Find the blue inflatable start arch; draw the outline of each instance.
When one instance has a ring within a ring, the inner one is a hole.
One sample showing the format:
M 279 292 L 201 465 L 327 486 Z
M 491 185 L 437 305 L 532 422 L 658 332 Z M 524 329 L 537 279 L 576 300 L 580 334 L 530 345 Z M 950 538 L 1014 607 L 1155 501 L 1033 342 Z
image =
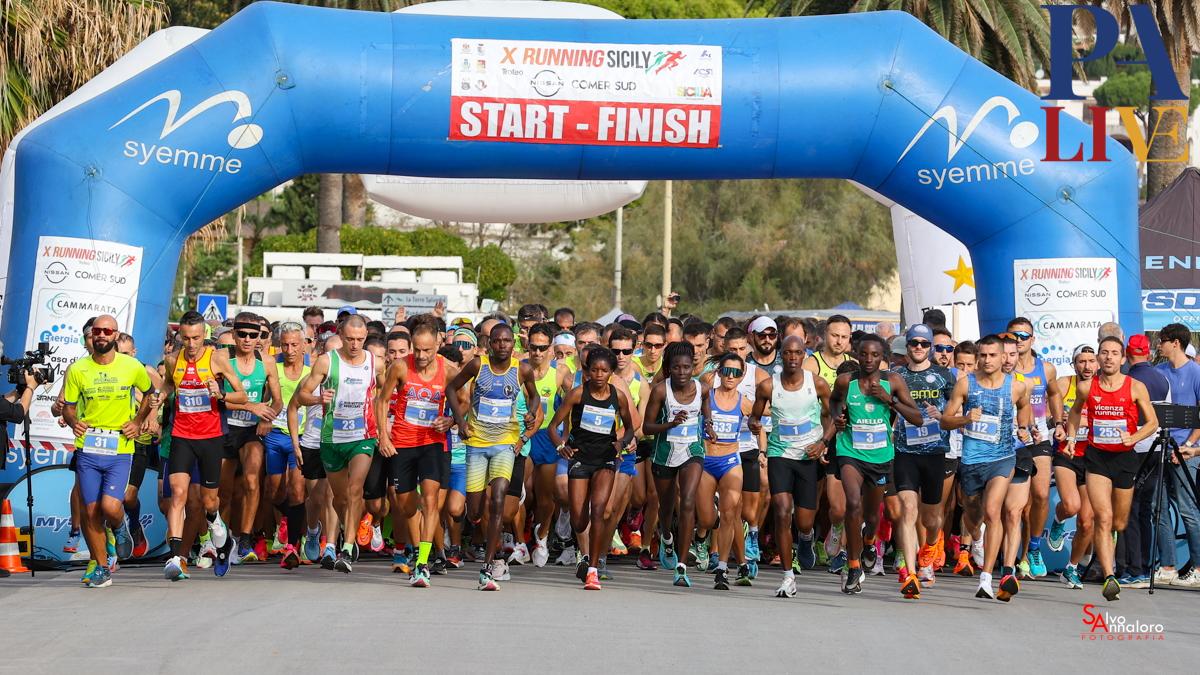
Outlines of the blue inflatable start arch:
M 6 345 L 30 345 L 83 315 L 109 311 L 130 316 L 144 361 L 158 355 L 182 243 L 188 235 L 232 208 L 297 175 L 318 172 L 355 172 L 417 176 L 571 179 L 738 179 L 808 177 L 851 179 L 880 192 L 958 237 L 972 252 L 982 329 L 995 330 L 1013 315 L 1020 259 L 1106 258 L 1116 261 L 1107 271 L 1063 268 L 1066 275 L 1116 277 L 1114 298 L 1076 297 L 1080 309 L 1107 307 L 1132 332 L 1140 329 L 1135 167 L 1131 155 L 1110 139 L 1107 163 L 1046 163 L 1043 101 L 969 57 L 906 14 L 889 12 L 806 18 L 666 21 L 488 19 L 371 13 L 256 2 L 198 41 L 135 77 L 31 131 L 19 146 L 12 259 L 1 334 Z M 1066 155 L 1090 138 L 1090 129 L 1064 116 L 1060 139 Z M 1076 293 L 1047 283 L 1021 286 L 1026 301 L 1049 309 L 1048 296 Z M 1060 281 L 1055 270 L 1035 272 Z

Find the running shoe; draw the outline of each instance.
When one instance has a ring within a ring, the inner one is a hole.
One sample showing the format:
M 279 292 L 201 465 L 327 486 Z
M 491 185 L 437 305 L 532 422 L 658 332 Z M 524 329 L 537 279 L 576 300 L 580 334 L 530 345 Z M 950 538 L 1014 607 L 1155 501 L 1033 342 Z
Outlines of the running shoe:
M 830 558 L 825 549 L 824 545 L 814 542 L 813 546 L 816 556 L 816 566 L 826 566 L 830 563 Z
M 918 569 L 917 578 L 922 584 L 929 585 L 933 585 L 936 580 L 936 575 L 935 568 L 931 566 L 923 567 Z
M 1186 574 L 1180 575 L 1177 574 L 1174 580 L 1172 580 L 1170 585 L 1178 587 L 1191 588 L 1195 588 L 1200 587 L 1200 574 L 1199 576 L 1194 569 Z
M 717 568 L 714 575 L 714 590 L 729 590 L 728 574 L 726 569 Z
M 685 587 L 689 588 L 692 586 L 691 581 L 687 575 L 687 568 L 681 563 L 675 567 L 673 585 L 680 587 Z
M 448 563 L 442 552 L 439 552 L 434 558 L 429 567 L 433 575 L 445 575 L 447 571 Z
M 576 565 L 576 570 L 575 577 L 581 582 L 585 583 L 588 569 L 590 566 L 590 556 L 584 555 L 579 560 Z
M 848 561 L 848 554 L 844 549 L 835 555 L 830 561 L 828 571 L 832 574 L 839 574 L 846 568 Z
M 561 566 L 568 566 L 576 564 L 576 550 L 574 546 L 567 546 L 562 551 L 556 560 L 556 565 Z
M 503 532 L 502 534 L 501 551 L 504 556 L 510 555 L 513 551 L 515 547 L 515 542 L 512 533 L 508 532 Z
M 583 585 L 584 590 L 601 590 L 600 578 L 597 571 L 588 571 L 585 573 L 584 586 Z
M 530 557 L 535 567 L 542 568 L 547 564 L 549 557 L 548 543 L 546 539 L 535 539 L 534 548 Z
M 117 541 L 112 529 L 105 528 L 106 540 L 106 554 L 108 561 L 108 566 L 109 572 L 119 570 L 117 551 Z
M 943 566 L 946 560 L 956 560 L 959 552 L 962 547 L 960 535 L 951 535 L 949 538 L 947 543 L 943 546 L 943 550 L 945 557 L 943 560 Z
M 1028 559 L 1030 572 L 1034 578 L 1039 578 L 1047 576 L 1047 570 L 1040 550 L 1031 550 L 1028 554 Z
M 621 538 L 619 532 L 614 532 L 612 541 L 610 547 L 610 555 L 619 556 L 628 555 L 628 549 Z
M 492 572 L 493 578 L 497 581 L 507 581 L 511 580 L 511 576 L 508 564 L 502 559 L 495 559 L 492 564 Z
M 758 530 L 751 530 L 746 533 L 744 546 L 746 558 L 750 560 L 759 560 L 761 555 L 759 543 Z M 811 549 L 812 542 L 810 540 L 809 545 Z
M 918 551 L 916 568 L 920 568 L 933 565 L 933 562 L 935 550 L 933 546 L 926 545 L 921 547 Z
M 607 567 L 607 556 L 603 556 L 599 558 L 599 563 L 597 568 L 600 580 L 611 580 L 611 576 Z
M 940 570 L 945 565 L 946 559 L 945 540 L 943 532 L 939 532 L 938 537 L 934 545 L 934 557 L 933 566 L 936 570 Z
M 134 545 L 133 537 L 130 530 L 128 518 L 125 518 L 119 527 L 114 531 L 115 539 L 115 550 L 116 554 L 119 559 L 128 559 L 132 557 Z
M 659 561 L 662 567 L 673 569 L 679 564 L 679 560 L 674 548 L 673 536 L 666 535 L 662 537 L 659 555 Z
M 689 558 L 694 559 L 695 566 L 701 571 L 706 571 L 709 560 L 709 545 L 707 539 L 693 541 L 689 550 Z
M 258 558 L 253 546 L 247 537 L 240 537 L 237 544 L 237 560 L 233 561 L 235 565 L 258 562 Z
M 262 562 L 264 563 L 268 561 L 267 545 L 266 544 L 265 537 L 259 536 L 256 541 L 254 547 L 254 551 L 258 562 Z
M 171 581 L 176 581 L 188 579 L 187 568 L 186 562 L 179 556 L 174 556 L 167 560 L 164 569 L 164 574 L 165 578 Z
M 280 562 L 280 567 L 287 570 L 291 570 L 300 566 L 300 562 L 299 555 L 293 545 L 287 544 L 283 550 L 283 555 Z
M 861 593 L 864 575 L 861 567 L 848 567 L 842 572 L 841 587 L 842 592 L 846 594 L 856 594 Z
M 1055 552 L 1059 552 L 1064 548 L 1066 537 L 1066 532 L 1065 523 L 1060 522 L 1055 518 L 1049 531 L 1047 539 L 1047 543 L 1050 549 Z
M 1121 586 L 1117 579 L 1112 575 L 1108 575 L 1105 579 L 1102 591 L 1104 598 L 1109 602 L 1119 600 L 1119 596 L 1121 591 Z
M 334 563 L 334 570 L 348 574 L 352 572 L 352 566 L 351 555 L 347 554 L 344 550 L 337 553 L 337 557 Z
M 975 596 L 975 598 L 996 600 L 996 596 L 992 590 L 990 577 L 981 574 L 979 587 L 977 589 Z
M 1128 575 L 1127 579 L 1123 579 L 1119 580 L 1120 584 L 1123 588 L 1127 588 L 1140 589 L 1149 588 L 1150 584 L 1149 575 Z
M 507 561 L 509 564 L 522 565 L 529 563 L 532 561 L 527 545 L 523 542 L 516 544 L 512 552 L 508 557 Z
M 372 551 L 377 553 L 383 550 L 385 544 L 380 525 L 373 525 L 370 543 L 370 548 Z
M 1005 574 L 1002 578 L 999 585 L 999 589 L 995 598 L 1001 601 L 1008 602 L 1019 592 L 1019 582 L 1016 576 L 1012 574 Z
M 905 580 L 900 589 L 903 597 L 907 599 L 920 599 L 920 583 L 917 577 L 913 575 L 909 575 Z
M 483 591 L 496 591 L 500 590 L 500 585 L 496 582 L 487 566 L 481 569 L 479 574 L 478 585 L 478 590 Z
M 410 574 L 411 570 L 410 562 L 403 548 L 395 548 L 392 554 L 392 572 L 399 574 Z
M 954 574 L 965 577 L 970 577 L 974 576 L 974 569 L 972 565 L 970 552 L 966 549 L 960 549 L 958 553 L 958 558 L 953 570 Z
M 268 555 L 277 555 L 282 554 L 285 549 L 287 544 L 286 529 L 286 519 L 283 519 L 276 529 L 270 544 L 267 549 Z
M 1020 579 L 1032 579 L 1033 577 L 1030 565 L 1027 559 L 1021 559 L 1017 566 L 1017 574 Z
M 303 547 L 304 557 L 310 561 L 317 561 L 320 557 L 321 553 L 320 538 L 320 529 L 318 528 L 315 530 L 310 530 L 307 534 L 303 543 Z
M 649 571 L 658 570 L 658 564 L 650 554 L 649 550 L 643 547 L 636 562 L 638 569 Z
M 843 525 L 837 525 L 831 528 L 824 542 L 824 546 L 827 556 L 832 559 L 836 557 L 843 549 L 842 543 Z
M 66 541 L 63 546 L 62 551 L 65 553 L 74 553 L 78 552 L 78 546 L 81 536 L 81 532 L 79 528 L 72 528 L 69 533 Z
M 427 565 L 419 564 L 411 575 L 409 580 L 410 586 L 420 588 L 425 588 L 429 587 L 429 570 Z
M 811 570 L 815 568 L 817 564 L 815 547 L 814 546 L 814 540 L 805 540 L 801 539 L 798 544 L 797 555 L 793 560 L 798 560 L 799 566 L 803 569 Z M 757 560 L 757 557 L 753 559 Z
M 898 583 L 903 584 L 909 574 L 908 566 L 907 565 L 902 552 L 897 552 L 893 562 L 893 566 L 898 576 Z
M 792 557 L 791 568 L 794 574 L 799 574 L 803 571 L 799 561 L 799 544 L 795 541 L 792 546 Z
M 878 558 L 879 554 L 876 546 L 877 542 L 870 543 L 864 542 L 860 558 L 861 566 L 863 570 L 873 569 Z
M 446 553 L 446 558 L 447 566 L 454 569 L 461 569 L 464 565 L 461 548 L 458 546 L 448 546 Z
M 736 585 L 748 587 L 752 586 L 752 580 L 749 574 L 749 564 L 744 563 L 738 566 L 738 575 L 735 581 Z
M 1068 565 L 1064 570 L 1061 577 L 1064 584 L 1073 589 L 1082 589 L 1083 585 L 1076 565 Z
M 213 520 L 209 523 L 208 532 L 213 544 L 217 549 L 221 549 L 229 539 L 229 533 L 228 528 L 218 513 Z
M 207 569 L 212 567 L 218 558 L 219 553 L 212 544 L 211 539 L 207 539 L 201 542 L 200 551 L 196 561 L 196 566 L 202 569 Z
M 111 571 L 105 567 L 98 567 L 90 578 L 87 584 L 87 588 L 103 588 L 111 585 Z
M 139 521 L 132 521 L 130 524 L 130 530 L 133 540 L 132 557 L 135 559 L 144 558 L 147 554 L 149 549 L 148 540 L 146 539 L 144 530 Z
M 357 528 L 356 541 L 361 546 L 368 546 L 371 542 L 373 524 L 371 514 L 368 513 L 363 515 Z
M 970 547 L 970 554 L 973 564 L 976 569 L 981 569 L 984 561 L 984 554 L 983 541 L 982 538 L 977 540 L 972 540 Z M 982 526 L 981 531 L 984 529 Z
M 332 544 L 327 544 L 321 557 L 320 562 L 322 568 L 326 570 L 334 570 L 336 567 L 336 562 L 337 554 Z
M 749 569 L 749 578 L 753 580 L 757 578 L 759 571 L 759 565 L 758 561 L 751 560 L 746 563 Z
M 706 565 L 701 569 L 710 574 L 715 573 L 720 562 L 718 553 L 711 552 L 708 557 Z
M 81 577 L 80 582 L 85 586 L 89 584 L 91 578 L 98 568 L 97 562 L 93 559 L 88 561 L 85 571 Z
M 870 571 L 873 576 L 883 576 L 885 572 L 884 569 L 884 561 L 883 544 L 882 540 L 877 540 L 875 543 L 875 562 Z
M 794 598 L 797 594 L 797 589 L 794 578 L 793 576 L 785 574 L 782 582 L 780 586 L 775 592 L 775 596 L 779 598 Z
M 642 550 L 642 536 L 640 531 L 634 531 L 630 532 L 628 540 L 628 550 Z

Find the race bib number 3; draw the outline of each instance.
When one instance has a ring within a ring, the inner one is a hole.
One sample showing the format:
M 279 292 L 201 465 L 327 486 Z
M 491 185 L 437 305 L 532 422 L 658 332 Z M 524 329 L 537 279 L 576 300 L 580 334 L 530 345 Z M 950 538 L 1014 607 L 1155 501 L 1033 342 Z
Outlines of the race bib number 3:
M 881 422 L 872 424 L 854 424 L 851 428 L 852 447 L 857 450 L 864 451 L 878 450 L 887 447 L 888 442 L 887 425 Z
M 615 423 L 615 411 L 611 408 L 601 408 L 596 406 L 584 404 L 580 420 L 580 428 L 593 433 L 602 434 L 607 434 L 611 432 Z
M 981 415 L 979 420 L 970 423 L 964 428 L 963 433 L 966 437 L 989 443 L 998 443 L 1000 440 L 1000 419 L 998 415 Z

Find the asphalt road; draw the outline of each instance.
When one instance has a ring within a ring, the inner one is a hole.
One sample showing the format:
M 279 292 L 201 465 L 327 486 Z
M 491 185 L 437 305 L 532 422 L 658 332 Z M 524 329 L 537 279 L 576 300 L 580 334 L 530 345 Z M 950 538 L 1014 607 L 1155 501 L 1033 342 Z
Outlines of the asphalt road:
M 568 567 L 513 567 L 513 578 L 494 594 L 475 591 L 475 566 L 433 577 L 431 589 L 412 589 L 382 561 L 362 561 L 349 576 L 308 566 L 287 574 L 273 564 L 236 567 L 222 580 L 201 569 L 189 581 L 169 583 L 156 565 L 120 569 L 109 589 L 84 589 L 78 582 L 80 572 L 27 574 L 0 581 L 0 672 L 43 673 L 209 672 L 216 657 L 232 672 L 410 671 L 414 668 L 486 669 L 490 672 L 546 672 L 591 673 L 605 671 L 738 672 L 749 668 L 818 669 L 822 672 L 863 672 L 864 668 L 991 672 L 1031 665 L 1041 672 L 1076 672 L 1085 664 L 1101 672 L 1190 669 L 1200 657 L 1200 591 L 1163 589 L 1151 596 L 1144 590 L 1126 590 L 1118 603 L 1105 603 L 1096 584 L 1072 591 L 1055 579 L 1027 582 L 1012 603 L 974 599 L 973 581 L 944 576 L 916 602 L 900 598 L 894 576 L 869 578 L 860 596 L 843 596 L 833 575 L 818 569 L 798 577 L 799 595 L 792 600 L 772 597 L 781 573 L 767 569 L 752 588 L 713 591 L 710 576 L 695 572 L 693 589 L 674 588 L 668 572 L 642 572 L 627 564 L 611 564 L 614 577 L 600 592 L 584 592 Z M 1161 640 L 1092 639 L 1083 606 L 1111 614 L 1110 624 L 1136 621 L 1164 626 Z

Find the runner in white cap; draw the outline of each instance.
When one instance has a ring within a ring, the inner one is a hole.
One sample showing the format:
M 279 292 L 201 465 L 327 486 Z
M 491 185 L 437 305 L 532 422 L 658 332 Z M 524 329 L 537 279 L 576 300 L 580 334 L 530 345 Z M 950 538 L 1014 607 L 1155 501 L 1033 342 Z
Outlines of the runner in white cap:
M 752 350 L 749 356 L 750 361 L 770 375 L 775 375 L 782 372 L 782 360 L 781 353 L 778 348 L 779 340 L 778 327 L 774 319 L 764 316 L 760 316 L 751 321 L 747 328 L 747 332 L 750 333 Z

